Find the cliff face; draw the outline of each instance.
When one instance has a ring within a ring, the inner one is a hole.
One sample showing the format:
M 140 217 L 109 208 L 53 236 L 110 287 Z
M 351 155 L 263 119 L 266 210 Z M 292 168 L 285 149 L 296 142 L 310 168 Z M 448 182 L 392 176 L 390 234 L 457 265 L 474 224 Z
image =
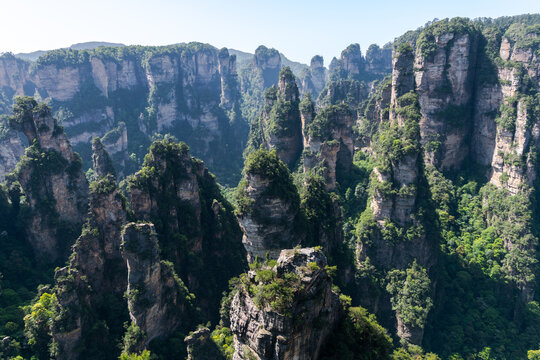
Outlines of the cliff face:
M 304 174 L 317 168 L 322 169 L 326 184 L 327 190 L 331 191 L 335 190 L 336 184 L 337 172 L 344 174 L 348 173 L 352 165 L 352 160 L 354 152 L 354 140 L 352 127 L 354 122 L 353 114 L 346 105 L 332 105 L 321 110 L 318 114 L 314 114 L 314 106 L 310 103 L 311 99 L 305 99 L 302 108 L 302 113 L 304 141 L 304 151 L 303 156 Z
M 384 76 L 392 71 L 392 50 L 390 46 L 386 45 L 382 48 L 375 44 L 371 44 L 368 48 L 366 52 L 365 61 L 365 68 L 366 72 L 374 74 L 380 76 Z
M 379 130 L 384 131 L 384 135 L 375 136 L 373 147 L 376 165 L 371 174 L 370 186 L 372 195 L 364 219 L 360 221 L 358 232 L 360 236 L 357 246 L 357 261 L 360 269 L 366 269 L 372 266 L 383 273 L 387 278 L 392 279 L 393 273 L 402 271 L 414 261 L 429 269 L 436 261 L 437 247 L 426 236 L 423 229 L 422 219 L 418 215 L 418 188 L 420 184 L 420 130 L 419 123 L 421 118 L 420 105 L 417 96 L 414 92 L 413 51 L 410 46 L 402 46 L 394 53 L 391 87 L 390 99 L 389 119 L 380 121 Z M 370 308 L 376 308 L 387 316 L 393 312 L 398 336 L 404 340 L 416 344 L 421 344 L 425 319 L 418 323 L 411 323 L 409 319 L 404 319 L 398 306 L 398 292 L 390 291 L 388 286 L 373 299 L 362 299 Z
M 346 79 L 361 81 L 371 81 L 385 76 L 392 71 L 392 54 L 391 50 L 385 46 L 383 49 L 374 44 L 369 47 L 364 58 L 358 44 L 352 44 L 342 51 L 339 59 L 334 58 L 331 62 L 329 68 L 329 75 L 331 80 Z
M 135 217 L 155 224 L 163 259 L 174 263 L 175 271 L 197 297 L 198 304 L 206 315 L 215 317 L 219 302 L 219 294 L 227 288 L 228 279 L 242 271 L 245 265 L 245 260 L 241 240 L 242 233 L 236 222 L 231 205 L 224 199 L 213 177 L 200 161 L 190 157 L 186 144 L 177 144 L 167 139 L 155 142 L 151 147 L 142 169 L 129 180 L 131 206 Z
M 266 47 L 261 45 L 256 49 L 255 54 L 253 60 L 253 65 L 256 69 L 260 71 L 262 76 L 263 82 L 263 87 L 266 88 L 276 84 L 281 67 L 281 57 L 279 53 L 276 49 L 269 49 Z
M 58 300 L 55 318 L 52 322 L 52 334 L 56 349 L 54 355 L 61 359 L 87 358 L 90 350 L 102 359 L 118 358 L 117 346 L 125 332 L 123 324 L 130 317 L 132 325 L 142 336 L 125 343 L 125 352 L 143 351 L 155 337 L 165 340 L 178 328 L 188 329 L 199 314 L 194 305 L 201 309 L 201 315 L 213 322 L 217 317 L 221 292 L 227 288 L 229 279 L 244 270 L 245 256 L 241 242 L 241 233 L 230 206 L 221 196 L 219 189 L 200 161 L 191 158 L 185 144 L 178 144 L 168 140 L 158 141 L 153 144 L 144 167 L 130 180 L 131 218 L 156 221 L 157 227 L 150 223 L 125 225 L 128 219 L 126 199 L 119 192 L 110 159 L 99 139 L 93 139 L 95 180 L 90 186 L 91 193 L 89 217 L 81 235 L 74 246 L 69 265 L 56 271 L 54 292 Z M 103 344 L 98 350 L 91 344 L 96 341 Z M 197 294 L 196 302 L 191 292 Z M 186 286 L 181 278 L 186 279 Z
M 415 41 L 416 49 L 405 43 L 395 48 L 391 83 L 382 82 L 367 104 L 360 122 L 361 146 L 376 159 L 376 165 L 371 176 L 371 198 L 368 209 L 356 228 L 359 235 L 357 258 L 361 272 L 373 267 L 386 273 L 387 294 L 365 302 L 371 308 L 375 308 L 382 314 L 393 311 L 398 336 L 410 342 L 421 343 L 424 324 L 410 322 L 400 308 L 399 291 L 389 285 L 393 276 L 406 270 L 408 275 L 412 261 L 427 271 L 428 284 L 432 266 L 437 264 L 437 247 L 425 232 L 421 205 L 426 176 L 433 190 L 444 184 L 434 184 L 442 179 L 453 185 L 442 173 L 461 171 L 467 164 L 477 164 L 485 167 L 488 180 L 498 188 L 489 185 L 483 188 L 479 196 L 483 204 L 483 220 L 487 226 L 495 226 L 504 246 L 504 276 L 511 279 L 524 301 L 531 301 L 534 290 L 531 280 L 512 259 L 518 251 L 525 260 L 537 241 L 530 231 L 525 217 L 508 215 L 511 220 L 499 218 L 502 208 L 518 201 L 525 212 L 530 207 L 528 190 L 536 176 L 534 161 L 538 138 L 537 120 L 538 84 L 537 31 L 519 23 L 500 38 L 487 30 L 482 33 L 464 18 L 440 22 L 425 28 Z M 506 230 L 510 225 L 500 223 L 508 220 L 522 229 L 518 241 Z M 495 201 L 494 196 L 516 195 L 505 203 Z M 444 199 L 437 198 L 438 206 L 442 206 L 444 216 Z
M 275 259 L 279 256 L 280 250 L 300 243 L 300 239 L 295 236 L 295 224 L 297 220 L 299 209 L 299 197 L 287 167 L 279 160 L 275 152 L 269 152 L 265 150 L 257 150 L 246 159 L 245 174 L 239 186 L 238 194 L 239 209 L 238 220 L 244 234 L 242 241 L 247 252 L 248 259 L 251 263 L 257 258 L 264 259 L 267 253 L 270 258 Z
M 317 55 L 312 58 L 310 63 L 310 67 L 303 72 L 300 77 L 301 81 L 301 92 L 303 96 L 309 92 L 313 98 L 317 98 L 320 93 L 324 88 L 326 84 L 327 76 L 327 70 L 324 66 L 324 61 L 322 56 Z
M 122 320 L 127 320 L 127 308 L 123 297 L 127 286 L 127 267 L 120 250 L 121 234 L 122 227 L 127 221 L 126 205 L 123 197 L 119 194 L 114 177 L 109 173 L 98 173 L 100 178 L 91 184 L 90 206 L 89 217 L 82 234 L 75 243 L 69 265 L 56 271 L 55 278 L 56 283 L 55 292 L 57 296 L 59 316 L 53 322 L 53 338 L 58 347 L 57 354 L 58 359 L 77 359 L 83 357 L 85 353 L 94 347 L 93 342 L 98 341 L 101 345 L 100 350 L 103 358 L 113 357 L 116 352 L 116 347 L 123 331 Z M 105 324 L 105 331 L 95 333 L 96 324 Z M 107 311 L 108 308 L 114 308 L 116 312 Z
M 53 118 L 49 108 L 43 104 L 38 105 L 32 98 L 20 98 L 14 108 L 14 115 L 9 121 L 11 127 L 16 130 L 24 132 L 31 145 L 15 171 L 15 177 L 19 182 L 27 199 L 31 214 L 29 218 L 26 231 L 28 239 L 38 256 L 47 257 L 51 262 L 67 258 L 67 252 L 85 219 L 88 199 L 88 185 L 82 170 L 80 157 L 74 153 L 68 140 L 62 129 Z
M 20 158 L 24 155 L 25 150 L 22 142 L 20 138 L 16 132 L 12 130 L 8 130 L 7 124 L 2 124 L 0 128 L 3 133 L 0 137 L 0 181 L 5 181 L 5 175 L 9 174 L 15 167 Z
M 25 94 L 25 86 L 27 86 L 28 80 L 29 63 L 19 59 L 8 53 L 9 54 L 3 54 L 0 58 L 0 87 L 4 89 L 10 89 L 12 94 L 16 94 L 21 95 Z M 10 109 L 0 109 L 6 111 Z
M 0 62 L 0 87 L 6 87 L 16 95 L 33 95 L 37 93 L 43 98 L 49 98 L 52 109 L 64 126 L 72 144 L 83 156 L 84 162 L 89 162 L 90 149 L 89 144 L 91 137 L 117 133 L 116 128 L 123 123 L 128 129 L 121 137 L 123 144 L 105 143 L 113 158 L 118 157 L 125 162 L 129 154 L 134 153 L 142 159 L 144 148 L 148 145 L 150 136 L 155 132 L 166 132 L 190 143 L 195 153 L 206 161 L 209 166 L 222 176 L 232 176 L 231 165 L 240 168 L 242 147 L 247 133 L 245 122 L 240 116 L 238 83 L 236 78 L 235 57 L 229 56 L 226 49 L 220 51 L 208 45 L 192 44 L 155 48 L 135 47 L 105 48 L 90 50 L 57 50 L 46 54 L 30 66 L 21 60 L 3 56 Z M 227 145 L 236 156 L 224 158 L 217 148 Z M 121 163 L 119 167 L 132 167 L 137 165 Z
M 359 132 L 358 142 L 357 145 L 364 153 L 372 153 L 372 148 L 374 135 L 378 132 L 381 124 L 389 119 L 390 113 L 390 108 L 392 92 L 392 76 L 387 76 L 379 82 L 374 84 L 371 90 L 363 112 L 359 112 L 357 121 Z
M 249 359 L 255 357 L 261 359 L 317 359 L 322 345 L 335 327 L 341 316 L 341 306 L 337 294 L 332 291 L 332 282 L 326 271 L 326 259 L 321 251 L 309 248 L 294 250 L 282 250 L 275 266 L 270 268 L 257 269 L 249 272 L 245 278 L 246 284 L 240 286 L 232 301 L 230 313 L 231 326 L 234 336 L 234 345 L 235 351 L 233 359 Z M 249 284 L 265 286 L 270 279 L 261 279 L 260 272 L 267 272 L 272 275 L 270 281 L 284 280 L 287 286 L 294 290 L 294 296 L 277 300 L 279 307 L 266 302 L 249 291 Z M 318 323 L 326 324 L 321 327 L 315 325 Z
M 405 138 L 398 140 L 407 142 L 407 150 L 405 154 L 382 159 L 386 164 L 374 169 L 374 181 L 380 184 L 393 184 L 397 190 L 397 194 L 389 196 L 381 187 L 374 191 L 374 196 L 370 206 L 373 212 L 374 218 L 379 224 L 383 224 L 388 218 L 403 226 L 411 222 L 411 217 L 416 199 L 416 189 L 418 178 L 418 134 L 415 130 L 417 125 L 418 105 L 411 93 L 414 89 L 414 79 L 412 71 L 412 49 L 406 48 L 396 52 L 394 56 L 393 65 L 390 110 L 390 122 L 396 131 L 393 135 Z M 377 154 L 384 157 L 392 154 Z M 407 128 L 413 131 L 408 132 Z
M 532 159 L 539 142 L 539 131 L 538 111 L 535 107 L 538 102 L 540 72 L 538 66 L 539 60 L 535 51 L 535 45 L 523 46 L 509 35 L 503 37 L 500 43 L 498 55 L 503 61 L 498 63 L 496 69 L 489 69 L 492 77 L 499 81 L 485 81 L 478 84 L 476 90 L 479 94 L 475 106 L 475 133 L 472 154 L 476 161 L 490 167 L 489 180 L 496 186 L 506 188 L 513 194 L 517 194 L 523 186 L 531 186 L 536 177 L 537 170 Z M 529 33 L 524 36 L 533 38 L 539 34 Z
M 142 224 L 128 223 L 122 231 L 122 251 L 127 263 L 128 273 L 127 295 L 129 312 L 132 323 L 144 333 L 144 339 L 137 350 L 147 347 L 152 339 L 169 336 L 182 322 L 183 312 L 187 309 L 190 298 L 189 292 L 181 280 L 175 275 L 172 264 L 160 261 L 159 249 L 157 235 L 152 224 Z
M 290 68 L 286 67 L 281 70 L 279 77 L 278 88 L 272 87 L 265 92 L 265 105 L 258 119 L 251 126 L 250 138 L 248 146 L 248 152 L 259 148 L 262 146 L 267 149 L 276 151 L 280 159 L 292 168 L 298 160 L 302 149 L 302 137 L 301 122 L 299 108 L 299 93 L 295 78 Z
M 470 133 L 472 121 L 473 86 L 475 78 L 478 37 L 471 29 L 465 28 L 460 32 L 446 33 L 435 38 L 432 50 L 418 49 L 415 61 L 415 75 L 416 91 L 418 95 L 423 119 L 420 121 L 421 143 L 426 149 L 426 161 L 434 165 L 441 170 L 455 169 L 459 168 L 469 152 L 467 137 Z

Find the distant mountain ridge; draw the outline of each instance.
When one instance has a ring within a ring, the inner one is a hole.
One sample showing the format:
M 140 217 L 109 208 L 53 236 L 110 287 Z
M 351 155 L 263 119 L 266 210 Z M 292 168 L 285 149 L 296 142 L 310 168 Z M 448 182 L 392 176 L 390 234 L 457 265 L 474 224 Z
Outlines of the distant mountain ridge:
M 299 77 L 302 71 L 303 70 L 309 67 L 307 64 L 302 63 L 293 61 L 287 58 L 284 54 L 280 52 L 281 62 L 284 67 L 289 66 L 295 75 L 295 76 Z M 237 59 L 237 64 L 239 68 L 243 66 L 249 62 L 253 59 L 254 54 L 233 49 L 229 49 L 229 53 L 232 55 L 236 55 Z
M 89 50 L 94 49 L 100 47 L 123 47 L 127 45 L 119 43 L 114 43 L 95 41 L 91 41 L 89 42 L 85 42 L 73 44 L 68 47 L 69 49 L 80 50 Z M 31 61 L 35 61 L 41 56 L 52 50 L 37 50 L 37 51 L 26 53 L 19 53 L 13 55 L 16 57 L 24 60 Z

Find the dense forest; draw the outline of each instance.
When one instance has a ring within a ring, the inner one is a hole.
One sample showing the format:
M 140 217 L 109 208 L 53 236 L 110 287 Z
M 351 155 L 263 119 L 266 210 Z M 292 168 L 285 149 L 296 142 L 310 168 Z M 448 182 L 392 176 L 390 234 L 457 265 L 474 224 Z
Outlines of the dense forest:
M 7 53 L 0 56 L 0 288 L 0 359 L 194 359 L 395 359 L 540 359 L 539 231 L 540 67 L 540 14 L 489 19 L 452 18 L 430 22 L 381 47 L 372 44 L 364 54 L 358 44 L 350 44 L 326 69 L 322 56 L 314 56 L 309 66 L 290 62 L 279 51 L 260 45 L 252 55 L 197 43 L 157 47 L 133 46 L 49 50 L 32 62 Z

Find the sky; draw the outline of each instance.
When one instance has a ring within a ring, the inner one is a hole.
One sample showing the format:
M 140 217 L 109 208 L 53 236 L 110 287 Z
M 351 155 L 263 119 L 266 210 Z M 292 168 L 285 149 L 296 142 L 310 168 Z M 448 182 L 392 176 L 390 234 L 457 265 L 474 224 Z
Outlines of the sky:
M 409 30 L 415 29 L 433 19 L 460 16 L 472 18 L 506 16 L 527 13 L 540 13 L 540 0 L 355 0 L 310 0 L 274 0 L 270 1 L 246 0 L 202 0 L 196 1 L 170 0 L 0 0 L 0 52 L 26 52 L 59 48 L 86 41 L 104 41 L 136 45 L 163 45 L 194 41 L 209 43 L 217 47 L 227 47 L 252 53 L 261 44 L 278 49 L 291 60 L 309 63 L 312 56 L 318 54 L 324 56 L 326 65 L 351 43 L 359 43 L 363 51 L 372 43 L 383 45 Z

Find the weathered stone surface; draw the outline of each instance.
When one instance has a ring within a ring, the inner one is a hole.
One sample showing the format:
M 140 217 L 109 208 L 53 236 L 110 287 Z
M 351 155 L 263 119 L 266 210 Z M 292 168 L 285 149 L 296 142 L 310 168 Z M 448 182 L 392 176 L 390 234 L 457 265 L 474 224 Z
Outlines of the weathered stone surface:
M 245 264 L 245 254 L 241 243 L 242 233 L 234 216 L 232 207 L 222 196 L 214 177 L 210 174 L 201 161 L 190 156 L 187 145 L 175 143 L 171 139 L 153 142 L 143 168 L 130 179 L 129 197 L 135 218 L 154 223 L 159 236 L 160 246 L 164 249 L 163 258 L 173 263 L 176 272 L 197 298 L 197 305 L 212 319 L 217 316 L 221 292 L 227 289 L 229 279 L 243 271 Z
M 209 329 L 205 327 L 201 327 L 190 335 L 185 338 L 184 341 L 187 345 L 187 349 L 188 355 L 187 360 L 220 360 L 225 359 L 219 350 L 217 346 L 210 337 L 211 333 Z
M 419 97 L 422 116 L 420 123 L 421 143 L 425 148 L 425 161 L 436 166 L 440 170 L 458 169 L 469 153 L 468 142 L 468 135 L 471 128 L 473 116 L 472 111 L 478 40 L 476 35 L 472 33 L 447 33 L 436 37 L 435 41 L 436 49 L 435 53 L 426 57 L 418 49 L 415 61 L 415 75 L 416 91 Z M 439 153 L 425 146 L 430 142 L 440 142 Z
M 136 131 L 129 131 L 130 140 L 143 145 L 154 132 L 171 132 L 183 141 L 194 141 L 196 153 L 211 167 L 216 163 L 215 171 L 221 175 L 225 173 L 229 176 L 231 171 L 222 165 L 224 155 L 216 150 L 217 144 L 228 147 L 231 152 L 228 159 L 240 167 L 242 147 L 247 134 L 247 126 L 240 115 L 239 101 L 240 95 L 236 73 L 235 56 L 229 56 L 226 48 L 221 51 L 211 46 L 195 43 L 168 47 L 169 51 L 155 53 L 149 49 L 112 49 L 112 56 L 106 55 L 97 50 L 73 50 L 79 60 L 75 63 L 65 60 L 62 53 L 58 54 L 58 60 L 38 60 L 30 69 L 28 63 L 7 55 L 0 56 L 0 87 L 7 89 L 10 99 L 11 94 L 37 96 L 51 99 L 53 108 L 58 114 L 73 146 L 77 146 L 89 151 L 88 144 L 92 137 L 101 137 L 124 123 L 138 123 L 141 134 Z M 114 144 L 105 143 L 114 159 L 121 158 L 119 166 L 124 167 L 127 156 L 127 133 Z M 123 151 L 123 156 L 114 156 L 118 151 Z
M 64 233 L 70 231 L 76 234 L 85 220 L 88 200 L 88 185 L 81 167 L 80 158 L 73 151 L 65 134 L 50 113 L 50 109 L 43 104 L 39 105 L 33 100 L 26 99 L 14 107 L 15 116 L 10 119 L 10 126 L 16 130 L 23 132 L 32 146 L 32 152 L 45 152 L 49 154 L 48 159 L 37 162 L 23 160 L 16 174 L 29 204 L 32 214 L 29 218 L 26 230 L 28 239 L 37 255 L 44 257 L 53 262 L 62 259 L 66 259 L 72 239 L 66 239 L 71 235 Z M 45 201 L 51 201 L 51 206 L 48 211 L 42 211 Z M 50 219 L 58 219 L 51 223 Z
M 6 175 L 10 173 L 15 167 L 17 163 L 24 154 L 25 151 L 24 146 L 19 136 L 15 131 L 11 130 L 4 135 L 0 139 L 0 181 L 4 181 Z
M 316 115 L 314 120 L 310 121 L 314 114 L 303 112 L 302 117 L 303 118 L 304 150 L 303 158 L 304 174 L 318 167 L 322 167 L 324 177 L 326 181 L 326 186 L 329 191 L 333 191 L 336 186 L 336 171 L 338 167 L 345 174 L 350 170 L 354 153 L 353 114 L 346 105 L 332 105 L 323 109 Z M 313 121 L 317 123 L 314 128 Z
M 97 315 L 102 311 L 103 306 L 113 306 L 112 299 L 119 303 L 124 303 L 124 295 L 127 285 L 127 267 L 120 250 L 122 227 L 127 223 L 127 213 L 125 200 L 120 194 L 110 165 L 110 160 L 100 141 L 96 139 L 93 143 L 93 152 L 94 167 L 97 177 L 91 188 L 89 214 L 83 233 L 77 240 L 73 247 L 68 266 L 58 269 L 55 275 L 55 293 L 57 297 L 60 316 L 53 321 L 53 339 L 58 345 L 58 359 L 78 359 L 89 344 L 80 341 L 89 341 L 92 330 L 100 321 L 107 325 L 108 329 L 114 333 L 122 333 L 121 323 L 113 320 L 123 316 L 127 321 L 127 306 L 125 306 L 125 314 L 118 313 Z M 113 339 L 106 333 L 100 333 L 103 351 L 114 349 L 119 339 Z
M 373 74 L 379 76 L 384 76 L 392 72 L 392 48 L 388 44 L 381 48 L 377 44 L 373 44 L 368 47 L 366 52 L 365 61 L 365 71 L 369 74 Z
M 476 117 L 475 125 L 478 130 L 475 134 L 478 142 L 474 143 L 474 151 L 475 159 L 484 165 L 490 166 L 488 175 L 491 183 L 499 187 L 507 188 L 511 194 L 516 194 L 524 187 L 531 186 L 536 176 L 537 170 L 530 160 L 532 155 L 531 149 L 537 147 L 540 143 L 540 123 L 531 106 L 526 104 L 527 98 L 523 95 L 524 87 L 529 86 L 528 92 L 537 94 L 540 90 L 540 71 L 536 57 L 530 49 L 514 49 L 507 38 L 503 38 L 500 49 L 500 55 L 503 59 L 507 59 L 520 63 L 524 70 L 520 71 L 513 67 L 497 67 L 498 84 L 480 84 L 476 91 L 485 96 L 478 97 L 476 104 Z M 495 124 L 494 118 L 497 113 L 508 123 L 514 123 L 510 127 Z M 524 83 L 523 72 L 530 78 L 529 85 Z
M 126 205 L 120 195 L 116 186 L 114 176 L 109 174 L 96 181 L 103 187 L 108 186 L 107 190 L 91 193 L 89 218 L 82 234 L 75 243 L 69 265 L 58 270 L 55 275 L 56 286 L 55 290 L 58 300 L 60 317 L 53 322 L 53 337 L 58 346 L 58 359 L 79 359 L 82 350 L 89 344 L 80 344 L 81 340 L 88 341 L 88 337 L 95 325 L 101 321 L 107 324 L 110 330 L 117 333 L 121 332 L 120 323 L 106 316 L 102 317 L 97 316 L 103 306 L 113 298 L 120 303 L 124 302 L 123 298 L 127 285 L 127 267 L 120 250 L 121 234 L 122 227 L 127 221 Z M 103 348 L 114 349 L 119 339 L 112 339 L 104 332 L 101 339 Z M 116 313 L 111 316 L 117 318 L 123 315 Z M 125 317 L 127 321 L 127 307 Z
M 244 234 L 242 241 L 247 252 L 248 257 L 248 261 L 253 262 L 256 258 L 263 259 L 268 255 L 271 259 L 277 259 L 282 249 L 290 247 L 300 242 L 296 237 L 294 233 L 294 225 L 298 212 L 298 204 L 290 199 L 285 199 L 281 198 L 280 194 L 274 194 L 268 195 L 268 190 L 272 187 L 272 183 L 276 179 L 266 178 L 257 174 L 246 173 L 245 178 L 247 185 L 245 190 L 247 196 L 253 203 L 253 212 L 241 215 L 238 220 Z
M 267 305 L 259 308 L 255 304 L 249 292 L 241 287 L 233 299 L 230 312 L 231 328 L 234 334 L 235 359 L 249 359 L 254 356 L 258 359 L 280 359 L 285 360 L 296 359 L 300 360 L 317 359 L 321 347 L 338 322 L 341 316 L 341 306 L 337 294 L 332 291 L 332 283 L 325 269 L 326 259 L 320 250 L 308 249 L 282 250 L 278 259 L 278 263 L 272 271 L 276 272 L 278 277 L 282 278 L 288 273 L 295 273 L 299 278 L 298 287 L 295 291 L 294 298 L 288 307 L 289 315 L 280 314 Z M 249 273 L 250 281 L 254 281 L 254 274 Z M 323 323 L 323 327 L 315 325 Z
M 128 280 L 127 289 L 129 314 L 132 322 L 142 330 L 145 335 L 144 343 L 140 345 L 142 349 L 147 346 L 151 340 L 169 335 L 182 323 L 182 315 L 186 308 L 187 289 L 175 275 L 171 264 L 160 261 L 158 241 L 153 224 L 143 223 L 139 224 L 128 223 L 122 231 L 122 252 L 127 262 L 128 274 Z
M 267 88 L 273 85 L 277 84 L 278 78 L 279 73 L 282 65 L 281 61 L 281 57 L 278 51 L 272 48 L 270 49 L 262 45 L 255 50 L 255 53 L 253 59 L 253 64 L 255 68 L 261 71 L 262 76 L 264 83 L 262 88 Z
M 115 176 L 116 173 L 113 164 L 109 155 L 99 138 L 95 138 L 92 142 L 92 149 L 93 153 L 92 156 L 93 168 L 97 176 L 100 177 L 106 176 L 109 174 Z
M 303 95 L 309 92 L 313 98 L 317 98 L 320 93 L 325 87 L 328 74 L 327 75 L 327 70 L 324 66 L 324 61 L 322 56 L 317 55 L 312 58 L 310 63 L 310 67 L 300 76 L 301 80 L 301 94 Z

